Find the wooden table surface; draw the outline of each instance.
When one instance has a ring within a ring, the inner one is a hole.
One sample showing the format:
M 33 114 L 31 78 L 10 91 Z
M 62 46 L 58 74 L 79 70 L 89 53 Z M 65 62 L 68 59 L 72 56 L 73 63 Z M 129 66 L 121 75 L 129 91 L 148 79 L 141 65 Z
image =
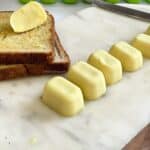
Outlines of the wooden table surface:
M 150 150 L 150 124 L 142 130 L 132 141 L 123 148 L 123 150 Z

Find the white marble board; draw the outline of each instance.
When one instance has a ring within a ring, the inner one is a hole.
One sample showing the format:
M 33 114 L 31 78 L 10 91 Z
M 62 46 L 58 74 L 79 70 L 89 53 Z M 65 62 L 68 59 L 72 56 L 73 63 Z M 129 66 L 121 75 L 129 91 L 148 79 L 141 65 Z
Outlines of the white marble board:
M 79 115 L 69 118 L 65 118 L 60 116 L 45 106 L 40 99 L 44 85 L 51 76 L 32 77 L 10 81 L 0 82 L 0 149 L 5 150 L 13 149 L 14 150 L 55 150 L 119 150 L 145 126 L 150 122 L 150 92 L 150 60 L 144 60 L 144 67 L 139 71 L 132 73 L 125 73 L 122 81 L 108 88 L 106 95 L 98 100 L 91 102 L 86 102 L 86 107 Z M 146 23 L 131 19 L 104 11 L 96 8 L 88 8 L 56 24 L 57 30 L 64 46 L 70 55 L 72 62 L 73 63 L 79 60 L 86 60 L 89 54 L 96 49 L 104 49 L 108 50 L 113 43 L 121 40 L 125 40 L 129 41 L 138 33 L 144 32 L 148 25 L 148 23 Z

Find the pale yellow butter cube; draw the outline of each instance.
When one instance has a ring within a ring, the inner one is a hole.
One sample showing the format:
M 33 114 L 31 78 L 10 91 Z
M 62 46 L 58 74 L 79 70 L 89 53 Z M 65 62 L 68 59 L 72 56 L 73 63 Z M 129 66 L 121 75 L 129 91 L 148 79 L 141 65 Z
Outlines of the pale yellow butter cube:
M 47 19 L 47 14 L 44 9 L 41 5 L 41 4 L 37 2 L 32 1 L 28 3 L 13 13 L 12 14 L 10 18 L 10 24 L 14 31 L 17 32 L 24 32 L 32 29 L 44 23 Z
M 122 79 L 122 67 L 120 61 L 111 55 L 107 52 L 103 50 L 98 50 L 96 51 L 90 55 L 88 59 L 88 63 L 92 65 L 103 72 L 104 75 L 106 80 L 106 83 L 110 85 L 111 84 L 115 83 Z
M 144 57 L 150 58 L 150 36 L 145 34 L 139 34 L 132 42 L 132 44 L 133 46 L 141 51 Z
M 71 116 L 76 114 L 81 111 L 84 107 L 84 102 L 82 93 L 79 87 L 78 87 L 74 84 L 62 77 L 55 77 L 48 81 L 48 82 L 45 87 L 42 100 L 46 104 L 55 111 L 65 116 Z
M 106 91 L 106 85 L 103 73 L 94 67 L 85 62 L 80 61 L 80 62 L 77 63 L 71 66 L 67 75 L 67 78 L 74 83 L 80 87 L 82 91 L 85 98 L 85 99 L 89 100 L 93 100 L 103 95 Z
M 122 64 L 122 66 L 125 72 L 126 71 L 135 71 L 142 67 L 143 65 L 143 58 L 141 52 L 132 46 L 125 42 L 121 42 L 123 41 L 119 42 L 116 44 L 114 44 L 110 50 L 110 54 L 111 54 L 118 59 L 119 59 Z

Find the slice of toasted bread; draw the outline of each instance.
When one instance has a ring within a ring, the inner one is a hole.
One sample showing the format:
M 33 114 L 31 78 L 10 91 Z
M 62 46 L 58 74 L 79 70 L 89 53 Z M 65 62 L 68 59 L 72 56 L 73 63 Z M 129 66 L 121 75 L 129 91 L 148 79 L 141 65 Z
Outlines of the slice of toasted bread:
M 55 43 L 54 54 L 55 54 L 54 58 L 52 62 L 48 62 L 47 64 L 25 64 L 25 66 L 28 72 L 28 74 L 33 75 L 47 74 L 54 73 L 63 73 L 67 71 L 70 63 L 70 60 L 68 55 L 64 49 L 56 32 L 55 33 Z
M 52 15 L 48 15 L 48 18 L 46 22 L 40 26 L 36 28 L 27 32 L 21 33 L 15 33 L 10 26 L 10 17 L 12 13 L 13 12 L 0 12 L 0 60 L 0 64 L 27 64 L 25 63 L 31 64 L 35 64 L 46 63 L 48 58 L 49 63 L 53 59 L 54 35 L 54 19 Z
M 23 66 L 25 65 L 21 65 L 17 64 L 19 65 L 4 65 L 0 66 L 0 80 L 4 80 L 13 79 L 14 78 L 27 76 L 27 71 L 25 67 Z
M 6 65 L 1 65 L 0 68 L 0 80 L 4 80 L 16 78 L 32 75 L 36 75 L 53 74 L 58 74 L 65 73 L 68 69 L 70 64 L 70 60 L 68 55 L 64 49 L 61 43 L 57 34 L 56 32 L 55 35 L 55 47 L 54 52 L 55 56 L 52 62 L 50 62 L 46 64 L 28 64 Z

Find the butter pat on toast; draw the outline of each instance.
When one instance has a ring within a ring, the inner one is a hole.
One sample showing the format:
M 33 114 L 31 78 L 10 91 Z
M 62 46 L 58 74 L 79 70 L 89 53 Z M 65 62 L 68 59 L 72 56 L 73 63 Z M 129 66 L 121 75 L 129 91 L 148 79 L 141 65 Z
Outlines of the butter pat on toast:
M 10 22 L 12 29 L 13 27 L 14 32 L 18 32 L 18 33 L 27 31 L 32 29 L 38 26 L 39 26 L 44 23 L 47 19 L 47 14 L 41 4 L 37 2 L 33 1 L 32 1 L 28 3 L 16 11 L 12 13 L 11 17 L 10 18 Z
M 0 12 L 0 22 L 0 64 L 39 64 L 48 62 L 52 61 L 54 53 L 53 46 L 54 48 L 54 33 L 55 35 L 54 26 L 54 19 L 52 15 L 48 15 L 45 23 L 27 32 L 19 33 L 15 33 L 11 27 L 10 24 L 10 19 L 12 12 Z
M 55 39 L 54 56 L 55 54 L 53 61 L 49 63 L 45 64 L 26 64 L 8 65 L 1 65 L 0 68 L 0 80 L 5 80 L 17 78 L 27 76 L 37 75 L 52 74 L 59 74 L 64 73 L 68 70 L 70 63 L 69 57 L 68 55 L 61 44 L 61 43 L 57 34 L 56 32 L 55 35 Z

